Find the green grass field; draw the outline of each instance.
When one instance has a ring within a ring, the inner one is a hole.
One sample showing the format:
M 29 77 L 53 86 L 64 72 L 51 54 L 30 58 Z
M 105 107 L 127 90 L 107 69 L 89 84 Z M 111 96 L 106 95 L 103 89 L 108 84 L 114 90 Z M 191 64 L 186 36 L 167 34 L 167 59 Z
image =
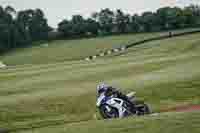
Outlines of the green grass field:
M 131 132 L 146 133 L 175 132 L 186 133 L 190 131 L 193 133 L 199 133 L 200 129 L 199 125 L 200 121 L 198 112 L 190 113 L 166 113 L 155 116 L 148 116 L 137 118 L 131 118 L 119 120 L 111 120 L 107 121 L 94 119 L 94 114 L 98 114 L 95 107 L 96 93 L 96 85 L 100 82 L 105 82 L 121 88 L 125 93 L 132 90 L 136 91 L 139 98 L 146 101 L 155 113 L 165 109 L 179 105 L 187 105 L 200 104 L 200 63 L 199 59 L 200 55 L 200 33 L 196 34 L 173 38 L 143 44 L 132 48 L 120 55 L 113 55 L 90 62 L 75 60 L 90 55 L 101 49 L 109 48 L 127 41 L 134 40 L 139 40 L 144 37 L 144 34 L 110 37 L 95 39 L 88 39 L 69 41 L 61 41 L 51 42 L 48 48 L 38 47 L 29 48 L 18 50 L 1 57 L 0 60 L 13 67 L 0 70 L 0 128 L 8 128 L 20 132 L 25 132 L 41 133 L 45 132 L 52 133 L 85 133 L 89 132 L 104 133 L 127 133 Z M 153 36 L 161 33 L 154 33 L 146 36 Z
M 137 118 L 125 119 L 121 120 L 105 121 L 91 121 L 64 125 L 48 127 L 37 130 L 34 129 L 30 131 L 25 131 L 21 133 L 39 133 L 46 132 L 51 133 L 55 132 L 64 133 L 88 133 L 92 132 L 97 133 L 134 133 L 132 132 L 139 133 L 173 133 L 173 132 L 180 133 L 196 133 L 200 132 L 199 124 L 200 122 L 200 113 L 195 112 L 193 113 L 174 113 L 164 114 L 157 116 L 152 116 Z
M 122 46 L 130 42 L 133 42 L 160 35 L 161 33 L 155 33 L 151 34 L 149 33 L 145 33 L 147 34 L 126 35 L 116 36 L 97 38 L 86 39 L 76 40 L 67 40 L 69 41 L 64 40 L 49 42 L 47 47 L 44 45 L 48 43 L 46 43 L 30 48 L 19 49 L 4 56 L 1 58 L 0 56 L 0 60 L 4 61 L 6 64 L 11 65 L 35 64 L 43 64 L 60 62 L 67 61 L 79 60 L 83 59 L 88 56 L 94 55 L 102 51 L 116 47 Z
M 84 59 L 86 57 L 97 54 L 101 51 L 104 51 L 109 49 L 118 47 L 123 46 L 128 44 L 146 39 L 163 35 L 167 35 L 170 33 L 166 32 L 157 32 L 153 33 L 148 33 L 134 34 L 115 36 L 106 37 L 76 40 L 70 40 L 66 41 L 66 40 L 55 41 L 38 45 L 38 44 L 31 48 L 18 49 L 2 56 L 2 58 L 0 55 L 0 61 L 2 61 L 6 64 L 10 66 L 16 65 L 39 64 L 56 63 L 58 62 L 71 61 Z M 179 33 L 198 30 L 199 29 L 186 29 L 184 30 L 176 30 L 172 32 L 174 33 Z M 48 47 L 45 45 L 48 44 Z

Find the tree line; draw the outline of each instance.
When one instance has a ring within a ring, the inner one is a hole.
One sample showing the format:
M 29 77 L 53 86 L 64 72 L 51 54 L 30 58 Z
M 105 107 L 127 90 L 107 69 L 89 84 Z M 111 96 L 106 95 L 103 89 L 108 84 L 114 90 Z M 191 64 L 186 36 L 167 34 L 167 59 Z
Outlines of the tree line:
M 85 18 L 80 15 L 75 15 L 70 19 L 65 19 L 60 22 L 57 29 L 56 33 L 56 37 L 52 37 L 49 33 L 53 30 L 48 24 L 44 14 L 41 9 L 30 9 L 17 12 L 10 5 L 4 8 L 0 5 L 0 52 L 7 51 L 11 49 L 31 45 L 34 41 L 54 39 L 69 39 L 73 38 L 101 36 L 117 34 L 149 32 L 161 31 L 177 29 L 193 27 L 200 27 L 200 6 L 196 5 L 191 5 L 184 8 L 174 7 L 166 7 L 160 8 L 154 12 L 149 11 L 147 12 L 143 12 L 141 15 L 137 14 L 130 14 L 126 13 L 119 9 L 114 11 L 108 8 L 103 9 L 98 12 L 92 13 L 91 17 Z
M 85 19 L 80 15 L 74 15 L 71 20 L 67 20 L 67 19 L 64 20 L 58 24 L 58 31 L 62 32 L 64 37 L 81 36 L 94 35 L 98 36 L 99 35 L 105 35 L 120 34 L 127 33 L 150 32 L 177 29 L 189 27 L 193 27 L 200 26 L 200 6 L 196 5 L 190 5 L 190 6 L 183 8 L 184 9 L 177 7 L 168 7 L 160 8 L 155 12 L 147 11 L 149 12 L 144 12 L 140 15 L 136 14 L 131 15 L 131 14 L 124 13 L 123 11 L 119 9 L 115 11 L 110 10 L 109 8 L 103 9 L 99 12 L 96 12 L 92 14 L 90 18 Z
M 31 9 L 16 12 L 15 9 L 10 6 L 8 6 L 4 8 L 0 5 L 0 51 L 1 53 L 5 51 L 7 51 L 14 48 L 23 47 L 29 45 L 34 41 L 43 40 L 48 39 L 48 33 L 52 28 L 48 26 L 47 21 L 42 10 L 38 9 L 33 10 Z

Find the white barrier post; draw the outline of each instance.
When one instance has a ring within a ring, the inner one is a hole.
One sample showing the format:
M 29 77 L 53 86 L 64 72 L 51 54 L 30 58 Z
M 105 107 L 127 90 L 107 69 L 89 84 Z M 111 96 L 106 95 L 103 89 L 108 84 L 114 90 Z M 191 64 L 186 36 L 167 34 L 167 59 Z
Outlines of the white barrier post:
M 0 69 L 3 68 L 5 68 L 7 66 L 2 62 L 0 60 Z
M 109 49 L 109 51 L 107 51 L 107 54 L 110 55 L 112 53 Z
M 125 51 L 127 49 L 125 47 L 121 47 L 121 51 Z
M 42 45 L 45 47 L 48 47 L 49 45 L 50 44 L 46 43 Z
M 92 59 L 96 59 L 97 58 L 96 54 L 95 56 L 92 56 Z
M 88 58 L 85 58 L 86 61 L 90 61 L 90 58 L 86 57 Z
M 114 52 L 119 52 L 119 49 L 114 49 Z
M 102 58 L 105 54 L 104 53 L 100 53 L 100 55 Z

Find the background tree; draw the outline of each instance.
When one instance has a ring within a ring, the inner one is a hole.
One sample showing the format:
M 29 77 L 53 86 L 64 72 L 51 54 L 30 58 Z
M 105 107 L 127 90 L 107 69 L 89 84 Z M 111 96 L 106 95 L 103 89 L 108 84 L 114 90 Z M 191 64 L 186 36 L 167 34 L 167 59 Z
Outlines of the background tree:
M 111 34 L 112 32 L 112 30 L 114 25 L 113 21 L 114 23 L 114 12 L 112 11 L 108 8 L 104 9 L 102 9 L 97 15 L 96 17 L 99 23 L 101 31 L 103 34 Z
M 94 36 L 98 35 L 99 27 L 100 27 L 98 22 L 97 22 L 91 18 L 89 18 L 84 22 L 86 23 L 86 27 L 85 27 L 88 34 L 94 35 Z
M 156 31 L 156 27 L 155 29 L 156 25 L 157 18 L 156 14 L 155 14 L 152 12 L 144 12 L 141 17 L 143 26 L 144 27 L 144 31 L 148 32 L 155 31 Z
M 30 33 L 31 37 L 34 41 L 37 40 L 42 40 L 47 39 L 48 36 L 48 32 L 52 29 L 48 26 L 46 18 L 45 19 L 44 14 L 42 10 L 38 9 L 37 9 L 35 10 L 34 10 L 32 15 L 33 15 L 30 21 Z
M 71 33 L 72 29 L 72 25 L 69 20 L 66 19 L 62 21 L 58 24 L 58 31 L 62 33 L 63 33 L 63 37 L 71 37 L 69 36 L 73 33 Z
M 72 23 L 72 30 L 71 28 L 72 32 L 72 35 L 77 35 L 78 36 L 85 35 L 86 31 L 87 33 L 86 24 L 84 18 L 80 15 L 76 15 L 72 16 L 71 25 Z
M 31 44 L 32 41 L 36 41 L 46 39 L 48 38 L 48 33 L 51 29 L 48 25 L 43 12 L 39 9 L 33 10 L 32 9 L 16 12 L 15 9 L 10 6 L 8 6 L 4 8 L 0 6 L 0 50 L 1 52 L 6 51 L 13 48 L 22 47 L 22 46 Z
M 42 10 L 38 9 L 34 10 L 30 9 L 28 10 L 21 11 L 18 13 L 17 20 L 20 26 L 24 32 L 24 37 L 25 37 L 27 41 L 33 41 L 47 39 L 48 32 L 52 29 L 48 26 L 46 18 L 44 16 L 44 12 L 43 14 Z
M 124 14 L 123 11 L 122 12 L 119 8 L 116 12 L 115 19 L 114 25 L 115 24 L 117 28 L 117 32 L 120 33 L 126 33 L 128 30 L 128 26 L 130 22 L 129 15 Z
M 15 11 L 12 7 L 8 6 L 4 9 L 3 7 L 0 7 L 0 41 L 1 47 L 0 45 L 1 51 L 2 51 L 15 47 L 16 43 L 16 41 L 14 37 L 15 32 L 15 28 L 14 23 L 15 23 L 13 19 L 12 13 L 15 13 Z
M 130 20 L 130 24 L 129 24 L 132 32 L 137 33 L 135 32 L 140 32 L 141 30 L 141 25 L 140 16 L 139 18 L 138 14 L 133 14 L 135 15 L 131 16 Z
M 183 14 L 185 17 L 185 23 L 187 26 L 187 27 L 199 25 L 198 26 L 200 25 L 200 6 L 196 5 L 191 5 L 189 6 L 184 8 L 183 10 Z

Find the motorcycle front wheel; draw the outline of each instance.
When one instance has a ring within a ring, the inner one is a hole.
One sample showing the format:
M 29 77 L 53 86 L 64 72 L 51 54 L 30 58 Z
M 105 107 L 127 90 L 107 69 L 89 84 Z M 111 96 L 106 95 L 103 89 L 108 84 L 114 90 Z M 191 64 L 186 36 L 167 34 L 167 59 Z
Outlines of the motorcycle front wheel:
M 108 105 L 101 105 L 99 108 L 99 112 L 101 116 L 105 119 L 118 118 L 119 116 L 118 110 Z

